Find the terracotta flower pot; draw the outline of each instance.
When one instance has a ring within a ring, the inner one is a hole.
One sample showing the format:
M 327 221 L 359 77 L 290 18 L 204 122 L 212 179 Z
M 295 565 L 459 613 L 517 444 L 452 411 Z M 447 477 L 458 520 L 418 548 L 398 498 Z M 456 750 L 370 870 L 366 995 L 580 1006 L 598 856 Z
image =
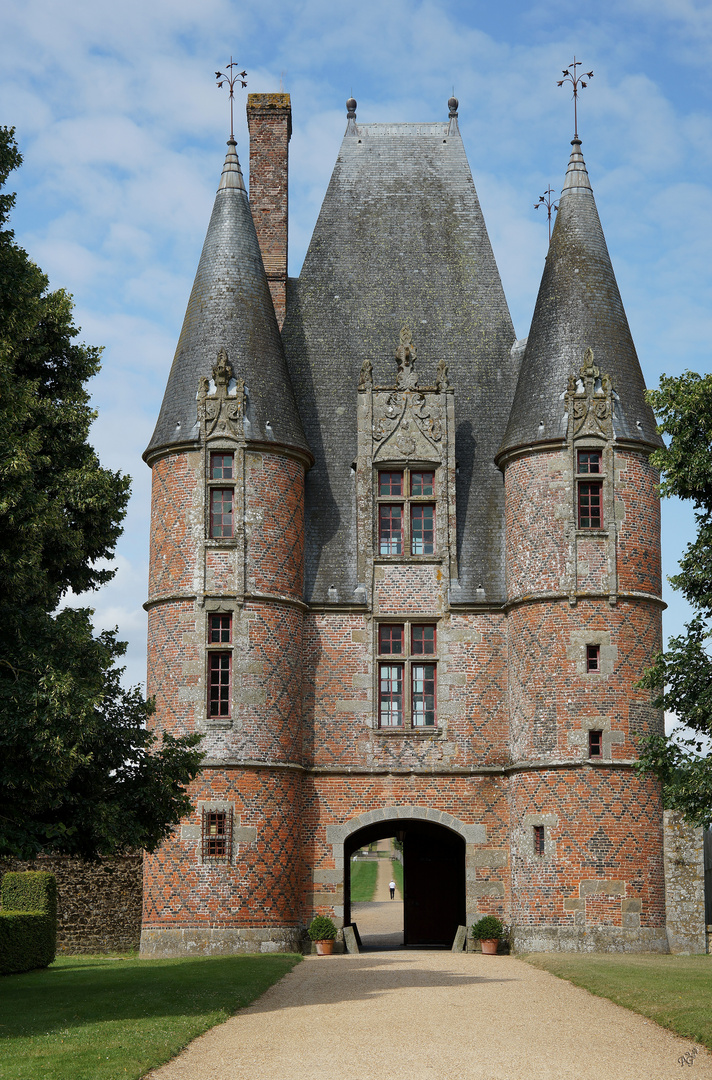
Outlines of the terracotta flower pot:
M 483 954 L 495 955 L 497 952 L 499 941 L 498 939 L 481 939 L 481 950 Z
M 315 942 L 318 955 L 332 955 L 334 947 L 334 940 L 329 939 Z

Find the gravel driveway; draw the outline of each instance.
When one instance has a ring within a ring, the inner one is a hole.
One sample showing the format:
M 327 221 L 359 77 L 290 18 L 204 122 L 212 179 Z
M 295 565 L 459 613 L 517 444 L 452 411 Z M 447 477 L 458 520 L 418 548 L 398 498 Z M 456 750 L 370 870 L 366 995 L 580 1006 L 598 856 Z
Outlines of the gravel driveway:
M 176 1060 L 150 1074 L 151 1080 L 355 1080 L 568 1080 L 667 1080 L 674 1077 L 712 1080 L 712 1057 L 700 1048 L 690 1068 L 678 1059 L 695 1046 L 632 1013 L 512 957 L 489 957 L 478 954 L 402 950 L 395 952 L 308 958 L 250 1007 L 193 1042 Z

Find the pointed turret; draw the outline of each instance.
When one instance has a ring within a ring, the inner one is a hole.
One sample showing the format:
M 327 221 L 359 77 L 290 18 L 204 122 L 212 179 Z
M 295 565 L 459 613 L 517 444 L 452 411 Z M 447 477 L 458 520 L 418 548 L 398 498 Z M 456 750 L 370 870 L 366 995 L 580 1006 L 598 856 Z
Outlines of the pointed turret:
M 610 378 L 614 401 L 613 427 L 616 439 L 630 440 L 651 446 L 661 445 L 652 410 L 644 399 L 645 385 L 610 259 L 578 138 L 574 138 L 566 177 L 508 425 L 498 458 L 519 447 L 566 438 L 567 424 L 564 395 L 571 376 L 579 376 L 588 348 L 592 349 L 594 366 Z
M 219 351 L 224 348 L 236 379 L 245 381 L 245 436 L 251 441 L 277 443 L 309 452 L 294 398 L 264 267 L 234 141 L 231 137 L 201 256 L 155 431 L 145 455 L 147 461 L 160 451 L 197 441 L 199 434 L 196 398 L 201 377 L 210 377 Z

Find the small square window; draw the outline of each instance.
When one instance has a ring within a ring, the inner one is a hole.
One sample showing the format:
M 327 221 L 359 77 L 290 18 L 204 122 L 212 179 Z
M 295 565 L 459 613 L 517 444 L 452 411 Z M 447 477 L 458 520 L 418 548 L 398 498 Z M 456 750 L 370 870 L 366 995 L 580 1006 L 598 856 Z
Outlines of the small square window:
M 577 455 L 578 461 L 578 473 L 601 473 L 601 451 L 596 451 L 580 450 Z
M 386 497 L 401 496 L 403 493 L 403 473 L 400 471 L 391 472 L 379 471 L 379 496 Z
M 600 758 L 602 755 L 602 736 L 603 732 L 600 730 L 590 730 L 588 734 L 588 744 L 589 758 Z
M 543 825 L 533 826 L 533 833 L 534 853 L 538 856 L 543 856 L 545 853 L 545 829 Z
M 404 629 L 403 625 L 395 625 L 381 624 L 379 628 L 379 652 L 386 655 L 391 654 L 402 654 L 404 642 Z
M 233 488 L 210 488 L 210 536 L 214 538 L 224 538 L 233 536 Z
M 602 482 L 580 482 L 578 486 L 578 528 L 583 529 L 602 529 Z
M 230 453 L 217 452 L 210 455 L 210 479 L 232 479 L 234 475 L 234 455 Z
M 202 859 L 223 859 L 229 861 L 231 857 L 232 833 L 232 826 L 233 816 L 232 811 L 210 811 L 204 810 L 202 814 Z
M 435 625 L 422 625 L 414 624 L 411 629 L 411 652 L 416 655 L 431 654 L 435 653 L 436 632 Z
M 430 471 L 426 472 L 411 472 L 411 496 L 423 496 L 432 497 L 434 493 L 434 472 Z
M 231 614 L 211 614 L 209 617 L 209 643 L 227 643 L 231 642 Z
M 600 673 L 600 645 L 586 645 L 586 669 L 587 673 Z

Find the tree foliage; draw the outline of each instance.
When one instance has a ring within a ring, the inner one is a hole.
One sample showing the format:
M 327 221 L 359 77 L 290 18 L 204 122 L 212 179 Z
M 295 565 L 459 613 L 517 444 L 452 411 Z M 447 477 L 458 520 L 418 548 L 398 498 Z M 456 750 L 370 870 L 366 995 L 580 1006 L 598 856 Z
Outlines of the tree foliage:
M 49 291 L 47 279 L 5 228 L 15 196 L 0 194 L 0 616 L 0 854 L 28 857 L 49 849 L 92 857 L 131 847 L 155 848 L 190 806 L 184 789 L 199 768 L 198 737 L 163 738 L 161 746 L 146 726 L 153 709 L 137 689 L 124 690 L 116 662 L 126 649 L 112 633 L 93 634 L 89 609 L 56 609 L 68 590 L 78 593 L 101 586 L 115 573 L 101 562 L 112 556 L 129 496 L 129 478 L 103 468 L 87 439 L 93 416 L 85 383 L 98 371 L 100 350 L 78 343 L 70 298 L 63 290 Z M 21 160 L 11 129 L 0 128 L 0 188 Z
M 642 683 L 655 691 L 655 706 L 674 713 L 686 727 L 670 736 L 655 736 L 646 740 L 638 768 L 656 773 L 662 782 L 664 802 L 668 808 L 681 810 L 693 825 L 709 825 L 712 820 L 712 758 L 708 751 L 712 734 L 712 658 L 709 651 L 712 634 L 712 376 L 687 372 L 677 378 L 662 376 L 659 389 L 648 393 L 648 399 L 656 411 L 661 432 L 669 437 L 669 445 L 653 454 L 653 462 L 661 471 L 661 494 L 692 501 L 698 533 L 682 555 L 679 573 L 669 580 L 685 597 L 696 612 L 682 635 L 671 639 L 667 650 L 656 656 Z

